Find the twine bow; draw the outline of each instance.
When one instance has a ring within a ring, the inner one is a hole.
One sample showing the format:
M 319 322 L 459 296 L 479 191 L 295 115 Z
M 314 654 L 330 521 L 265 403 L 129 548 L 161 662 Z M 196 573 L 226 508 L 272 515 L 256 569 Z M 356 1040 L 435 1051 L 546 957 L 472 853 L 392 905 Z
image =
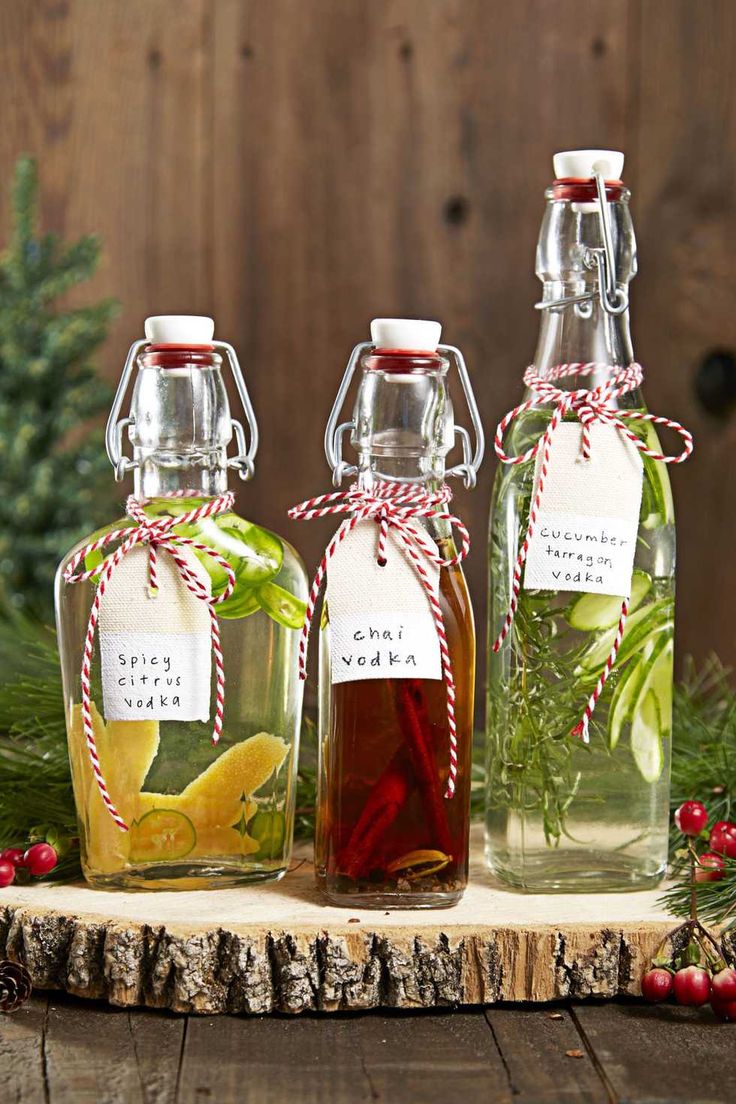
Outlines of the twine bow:
M 455 683 L 440 602 L 424 563 L 426 559 L 440 568 L 453 566 L 463 561 L 469 550 L 469 534 L 461 520 L 449 512 L 447 505 L 453 496 L 446 485 L 433 492 L 423 487 L 398 485 L 389 481 L 377 481 L 368 489 L 355 485 L 345 492 L 335 492 L 311 498 L 289 510 L 291 520 L 310 520 L 334 514 L 348 514 L 329 542 L 314 578 L 307 604 L 306 616 L 299 643 L 299 674 L 305 680 L 308 639 L 318 597 L 329 562 L 338 546 L 361 521 L 372 519 L 378 524 L 376 559 L 381 566 L 386 563 L 386 548 L 389 528 L 396 533 L 403 551 L 415 568 L 425 590 L 434 620 L 439 643 L 444 682 L 446 687 L 449 742 L 449 772 L 445 797 L 451 798 L 455 791 L 457 771 L 457 730 L 455 712 Z M 435 543 L 415 520 L 429 517 L 447 522 L 460 535 L 461 547 L 455 556 L 443 560 Z
M 643 379 L 643 370 L 637 362 L 622 369 L 595 362 L 560 364 L 541 376 L 532 364 L 524 372 L 524 382 L 533 393 L 532 397 L 510 411 L 498 425 L 494 441 L 495 452 L 503 464 L 517 465 L 533 460 L 541 453 L 538 481 L 529 516 L 528 526 L 517 556 L 513 576 L 511 601 L 501 630 L 493 646 L 493 651 L 498 652 L 510 630 L 517 610 L 523 568 L 537 521 L 548 471 L 551 445 L 555 432 L 567 414 L 575 414 L 582 425 L 581 460 L 589 460 L 591 455 L 590 427 L 596 422 L 613 427 L 625 436 L 642 455 L 666 464 L 680 464 L 689 457 L 693 449 L 693 435 L 679 423 L 668 418 L 641 411 L 618 409 L 615 400 L 639 387 Z M 551 403 L 554 407 L 547 429 L 535 444 L 523 454 L 514 457 L 505 453 L 503 443 L 506 430 L 516 418 L 539 403 Z M 589 742 L 589 721 L 615 662 L 622 641 L 629 610 L 629 594 L 623 598 L 615 639 L 597 683 L 587 702 L 582 718 L 571 733 Z M 682 452 L 672 457 L 649 448 L 629 427 L 627 422 L 647 422 L 674 430 L 683 440 Z M 555 381 L 564 378 L 589 376 L 602 371 L 610 374 L 608 378 L 596 388 L 565 391 L 555 386 Z
M 212 742 L 217 745 L 222 731 L 225 680 L 218 622 L 214 607 L 230 598 L 236 582 L 234 571 L 227 560 L 213 548 L 196 540 L 175 533 L 173 527 L 192 523 L 231 510 L 234 500 L 233 492 L 228 492 L 181 515 L 150 518 L 146 515 L 143 503 L 131 495 L 126 502 L 126 514 L 137 524 L 113 530 L 79 550 L 64 570 L 64 582 L 71 584 L 98 578 L 87 627 L 81 672 L 83 730 L 92 768 L 101 797 L 114 821 L 121 830 L 128 831 L 128 826 L 117 810 L 109 794 L 97 751 L 92 719 L 90 678 L 96 628 L 102 599 L 111 577 L 125 556 L 137 545 L 146 545 L 149 551 L 149 592 L 152 598 L 157 594 L 157 560 L 159 552 L 165 552 L 172 557 L 186 586 L 194 596 L 207 604 L 210 613 L 212 647 L 216 673 L 216 698 Z M 215 597 L 210 594 L 181 551 L 185 546 L 208 556 L 227 573 L 227 583 L 222 593 Z M 86 557 L 117 541 L 121 541 L 116 550 L 104 560 L 102 565 L 80 572 L 76 570 Z

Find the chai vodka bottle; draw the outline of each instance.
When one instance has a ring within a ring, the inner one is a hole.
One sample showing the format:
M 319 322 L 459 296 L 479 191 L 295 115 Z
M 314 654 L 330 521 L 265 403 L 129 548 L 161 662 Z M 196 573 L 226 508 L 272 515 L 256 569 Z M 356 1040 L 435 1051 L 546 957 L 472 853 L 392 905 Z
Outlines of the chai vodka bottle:
M 328 564 L 326 597 L 321 617 L 320 652 L 319 782 L 315 860 L 318 883 L 330 903 L 356 907 L 447 907 L 460 899 L 467 881 L 475 658 L 473 614 L 448 507 L 447 476 L 460 475 L 472 486 L 483 451 L 482 433 L 463 360 L 456 349 L 441 345 L 439 323 L 383 318 L 372 323 L 372 342 L 355 348 L 328 425 L 325 448 L 337 482 L 348 473 L 356 483 L 338 499 L 362 521 L 343 539 Z M 446 378 L 452 363 L 459 369 L 476 431 L 476 447 L 471 459 L 468 435 L 456 427 Z M 341 458 L 339 412 L 351 377 L 357 369 L 360 381 L 350 432 L 358 463 L 350 468 Z M 462 433 L 466 462 L 446 472 L 445 458 Z M 432 603 L 442 612 L 439 628 Z M 441 642 L 451 669 L 442 661 Z

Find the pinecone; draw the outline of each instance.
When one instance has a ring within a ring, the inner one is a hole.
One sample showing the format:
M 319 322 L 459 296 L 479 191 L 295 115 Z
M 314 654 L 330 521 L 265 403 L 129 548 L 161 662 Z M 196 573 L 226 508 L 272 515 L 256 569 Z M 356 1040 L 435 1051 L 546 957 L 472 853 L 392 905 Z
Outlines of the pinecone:
M 3 959 L 0 963 L 0 1011 L 9 1013 L 15 1011 L 31 994 L 32 986 L 30 973 L 24 965 Z

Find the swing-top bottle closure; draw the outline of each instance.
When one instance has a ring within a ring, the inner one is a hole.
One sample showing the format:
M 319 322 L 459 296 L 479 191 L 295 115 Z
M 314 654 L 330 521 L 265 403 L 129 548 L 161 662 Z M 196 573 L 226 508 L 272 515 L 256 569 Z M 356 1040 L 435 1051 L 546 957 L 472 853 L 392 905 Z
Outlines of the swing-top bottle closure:
M 627 203 L 629 194 L 621 179 L 624 161 L 624 153 L 608 150 L 576 150 L 557 153 L 554 158 L 555 181 L 546 194 L 549 200 L 569 203 L 578 221 L 578 233 L 575 254 L 580 266 L 579 274 L 582 279 L 585 273 L 594 273 L 597 277 L 594 287 L 578 294 L 543 299 L 535 305 L 537 310 L 552 310 L 573 305 L 580 316 L 584 318 L 597 298 L 603 310 L 610 315 L 622 315 L 629 307 L 628 281 L 637 272 L 633 233 L 627 211 L 626 235 L 631 244 L 629 272 L 624 272 L 622 263 L 618 264 L 612 224 L 611 203 Z M 595 234 L 598 240 L 594 245 L 583 237 L 588 233 Z M 537 272 L 543 268 L 538 254 Z M 589 214 L 597 216 L 594 222 L 588 219 Z
M 441 323 L 425 320 L 384 318 L 372 320 L 371 341 L 357 344 L 351 354 L 327 423 L 324 442 L 326 457 L 332 471 L 334 486 L 340 486 L 344 478 L 358 475 L 359 467 L 342 459 L 343 436 L 349 431 L 352 444 L 361 455 L 370 452 L 379 465 L 381 456 L 419 457 L 429 465 L 436 459 L 442 466 L 442 478 L 460 477 L 468 489 L 475 485 L 484 450 L 484 433 L 464 358 L 457 347 L 441 344 Z M 475 439 L 474 445 L 469 430 L 454 423 L 452 403 L 446 385 L 446 374 L 452 362 L 456 366 L 469 411 Z M 362 367 L 363 375 L 351 421 L 340 422 L 341 412 L 358 365 Z M 462 442 L 463 461 L 444 472 L 444 459 L 458 439 Z M 408 483 L 421 481 L 424 476 L 402 476 L 375 470 L 375 477 Z M 376 412 L 383 409 L 388 413 L 383 423 Z
M 158 415 L 166 400 L 161 390 L 172 390 L 170 413 L 180 412 L 188 419 L 186 453 L 191 461 L 213 457 L 215 465 L 224 469 L 235 469 L 243 481 L 252 478 L 258 443 L 258 430 L 253 408 L 234 348 L 228 343 L 214 339 L 214 320 L 205 316 L 164 315 L 148 317 L 145 323 L 145 338 L 135 341 L 130 347 L 113 402 L 106 429 L 106 450 L 118 481 L 122 481 L 128 472 L 141 470 L 147 457 L 181 447 L 181 441 L 173 441 L 172 429 Z M 231 417 L 227 396 L 220 371 L 223 353 L 229 364 L 248 427 L 247 435 L 242 423 Z M 187 403 L 177 402 L 176 386 L 183 376 L 192 383 Z M 123 405 L 136 367 L 138 371 L 129 414 L 121 418 Z M 133 458 L 123 455 L 123 435 L 126 430 L 134 449 Z M 228 459 L 225 452 L 234 434 L 238 453 Z M 195 413 L 199 407 L 204 412 L 198 420 Z M 201 377 L 194 373 L 204 369 Z

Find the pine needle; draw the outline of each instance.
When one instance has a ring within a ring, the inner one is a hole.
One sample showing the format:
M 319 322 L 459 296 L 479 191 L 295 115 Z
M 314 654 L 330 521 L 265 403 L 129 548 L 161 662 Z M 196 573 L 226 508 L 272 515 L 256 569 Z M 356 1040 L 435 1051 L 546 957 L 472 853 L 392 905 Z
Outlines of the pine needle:
M 684 800 L 701 800 L 708 810 L 710 827 L 719 820 L 730 820 L 736 812 L 736 697 L 730 673 L 713 655 L 698 671 L 689 659 L 683 681 L 675 686 L 671 807 L 673 812 Z M 728 923 L 729 928 L 736 923 L 736 860 L 725 859 L 722 880 L 695 884 L 699 917 L 710 923 Z M 690 867 L 675 854 L 682 846 L 682 837 L 671 819 L 670 846 L 674 882 L 661 898 L 660 903 L 676 916 L 687 917 L 690 913 Z
M 56 847 L 61 861 L 50 877 L 67 878 L 80 874 L 76 819 L 68 756 L 59 659 L 54 632 L 19 614 L 0 616 L 0 669 L 4 673 L 0 689 L 0 847 L 25 846 L 32 840 L 46 840 Z

